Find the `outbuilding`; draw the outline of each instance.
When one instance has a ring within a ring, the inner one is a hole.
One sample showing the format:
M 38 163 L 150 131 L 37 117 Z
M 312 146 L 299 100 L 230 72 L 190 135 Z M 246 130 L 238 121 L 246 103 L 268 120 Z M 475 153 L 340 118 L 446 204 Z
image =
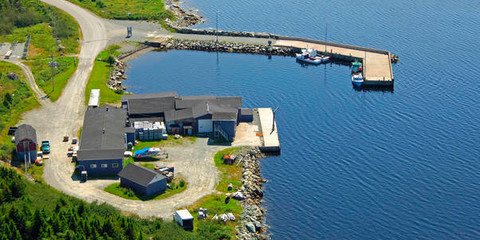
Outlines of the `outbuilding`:
M 193 216 L 192 216 L 188 210 L 184 209 L 183 210 L 179 210 L 175 212 L 174 218 L 176 222 L 186 230 L 193 230 L 194 226 L 193 222 L 194 220 Z
M 123 187 L 129 188 L 145 196 L 147 196 L 166 191 L 167 180 L 164 176 L 148 168 L 134 164 L 130 163 L 123 170 L 119 172 L 118 176 L 120 177 L 120 185 Z
M 15 145 L 18 159 L 32 163 L 36 160 L 37 156 L 37 141 L 36 130 L 31 126 L 26 124 L 22 124 L 16 129 L 15 134 Z

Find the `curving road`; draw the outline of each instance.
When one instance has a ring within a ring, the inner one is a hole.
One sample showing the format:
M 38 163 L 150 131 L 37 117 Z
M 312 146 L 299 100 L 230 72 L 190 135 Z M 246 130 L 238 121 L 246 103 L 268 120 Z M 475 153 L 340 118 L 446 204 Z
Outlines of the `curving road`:
M 2 59 L 2 61 L 8 62 L 16 65 L 20 67 L 24 73 L 25 76 L 29 85 L 34 92 L 37 99 L 37 100 L 43 104 L 43 102 L 47 102 L 51 101 L 49 99 L 45 97 L 46 95 L 37 85 L 34 78 L 33 74 L 28 66 L 19 61 L 15 60 L 7 59 Z
M 77 69 L 63 91 L 61 96 L 56 102 L 42 101 L 42 107 L 31 111 L 24 115 L 22 122 L 32 125 L 37 131 L 38 141 L 50 140 L 52 150 L 50 158 L 45 164 L 43 179 L 51 186 L 67 194 L 89 201 L 107 202 L 123 211 L 137 214 L 141 216 L 153 216 L 165 218 L 170 218 L 175 209 L 188 205 L 213 192 L 218 181 L 218 172 L 213 163 L 213 154 L 222 148 L 207 145 L 206 139 L 199 139 L 191 145 L 186 147 L 176 146 L 167 149 L 169 153 L 169 158 L 174 160 L 173 164 L 178 172 L 185 176 L 189 187 L 183 192 L 166 199 L 145 202 L 125 199 L 112 195 L 103 191 L 104 187 L 116 181 L 112 180 L 90 180 L 85 183 L 81 183 L 72 178 L 74 167 L 66 155 L 69 144 L 62 141 L 64 135 L 75 136 L 82 124 L 86 107 L 84 103 L 84 96 L 85 87 L 93 67 L 95 57 L 106 47 L 108 43 L 123 41 L 125 25 L 138 24 L 137 36 L 144 37 L 150 34 L 159 34 L 163 36 L 166 32 L 157 25 L 145 24 L 143 30 L 141 23 L 105 20 L 98 17 L 90 12 L 64 0 L 41 0 L 63 10 L 75 18 L 80 25 L 83 35 Z M 36 86 L 32 77 L 31 84 L 34 90 Z M 36 93 L 42 95 L 41 91 Z

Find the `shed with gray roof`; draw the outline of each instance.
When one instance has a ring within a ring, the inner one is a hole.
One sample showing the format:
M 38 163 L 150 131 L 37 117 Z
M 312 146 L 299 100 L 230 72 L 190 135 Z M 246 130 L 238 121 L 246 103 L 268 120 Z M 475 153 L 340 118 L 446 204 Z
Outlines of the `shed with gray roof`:
M 120 177 L 120 185 L 131 189 L 145 196 L 147 196 L 163 192 L 166 190 L 167 180 L 164 176 L 148 168 L 131 163 L 130 162 L 123 170 L 119 172 L 118 176 Z

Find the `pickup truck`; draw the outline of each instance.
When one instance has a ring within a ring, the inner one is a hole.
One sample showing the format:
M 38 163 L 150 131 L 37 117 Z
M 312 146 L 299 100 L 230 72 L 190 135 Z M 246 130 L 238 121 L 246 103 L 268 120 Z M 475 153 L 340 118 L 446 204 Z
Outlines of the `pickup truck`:
M 50 146 L 49 141 L 42 141 L 41 150 L 44 154 L 46 154 L 50 153 Z

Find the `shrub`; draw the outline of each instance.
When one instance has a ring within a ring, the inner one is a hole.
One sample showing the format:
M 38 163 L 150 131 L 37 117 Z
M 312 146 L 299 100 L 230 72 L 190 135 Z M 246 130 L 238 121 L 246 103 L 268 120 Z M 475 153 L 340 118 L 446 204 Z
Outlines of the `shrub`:
M 185 185 L 185 181 L 182 179 L 180 182 L 180 187 L 184 187 Z

